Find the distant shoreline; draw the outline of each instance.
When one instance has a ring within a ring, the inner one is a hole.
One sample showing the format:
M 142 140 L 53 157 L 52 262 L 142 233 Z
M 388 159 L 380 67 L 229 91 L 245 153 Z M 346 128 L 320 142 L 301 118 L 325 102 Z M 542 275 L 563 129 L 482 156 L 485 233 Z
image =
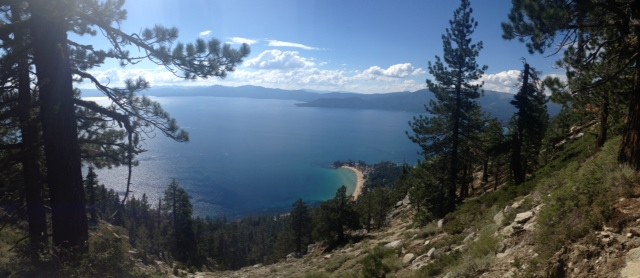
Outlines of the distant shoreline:
M 363 172 L 355 167 L 343 165 L 341 168 L 347 169 L 354 172 L 355 173 L 357 178 L 356 185 L 356 186 L 352 195 L 353 200 L 356 201 L 362 193 L 364 188 L 364 184 L 365 180 Z

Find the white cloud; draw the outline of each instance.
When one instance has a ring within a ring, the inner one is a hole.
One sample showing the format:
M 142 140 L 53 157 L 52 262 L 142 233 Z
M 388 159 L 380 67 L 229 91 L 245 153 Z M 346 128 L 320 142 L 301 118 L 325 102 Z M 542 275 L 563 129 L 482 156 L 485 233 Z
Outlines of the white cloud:
M 210 30 L 206 30 L 199 33 L 199 35 L 200 37 L 205 38 L 209 37 L 211 35 L 212 31 Z
M 484 83 L 483 89 L 501 92 L 513 93 L 517 92 L 521 82 L 520 79 L 521 71 L 517 70 L 508 70 L 492 74 L 486 74 L 481 77 L 480 81 Z
M 423 74 L 426 72 L 420 68 L 416 68 L 410 63 L 404 63 L 402 64 L 396 64 L 391 66 L 386 69 L 382 69 L 381 67 L 377 66 L 373 66 L 363 72 L 365 75 L 378 76 L 388 77 L 395 78 L 405 78 L 409 76 L 414 76 Z
M 250 68 L 261 69 L 279 69 L 283 70 L 288 69 L 305 68 L 314 67 L 315 63 L 312 59 L 303 57 L 296 51 L 283 51 L 275 49 L 273 50 L 268 50 L 264 51 L 254 58 L 247 60 L 244 65 Z
M 275 40 L 269 40 L 268 46 L 275 47 L 280 47 L 299 48 L 305 50 L 320 50 L 320 48 L 309 46 L 302 44 L 298 43 L 290 42 Z
M 343 66 L 331 69 L 322 61 L 318 61 L 314 58 L 306 57 L 295 51 L 267 50 L 249 59 L 243 64 L 239 66 L 224 79 L 213 77 L 205 79 L 184 80 L 175 76 L 163 67 L 157 67 L 149 69 L 129 68 L 114 68 L 106 70 L 90 72 L 99 80 L 112 86 L 122 86 L 124 81 L 129 78 L 143 77 L 149 81 L 151 86 L 209 86 L 213 85 L 234 86 L 251 85 L 292 90 L 303 89 L 324 91 L 370 93 L 380 93 L 404 91 L 416 91 L 426 87 L 423 81 L 426 75 L 422 69 L 413 67 L 408 63 L 393 65 L 385 69 L 374 66 L 362 69 L 347 69 Z M 93 86 L 86 82 L 78 86 L 82 88 L 89 88 Z
M 230 37 L 232 38 L 228 38 L 228 43 L 233 44 L 245 44 L 252 45 L 258 42 L 259 41 L 251 39 L 239 37 Z

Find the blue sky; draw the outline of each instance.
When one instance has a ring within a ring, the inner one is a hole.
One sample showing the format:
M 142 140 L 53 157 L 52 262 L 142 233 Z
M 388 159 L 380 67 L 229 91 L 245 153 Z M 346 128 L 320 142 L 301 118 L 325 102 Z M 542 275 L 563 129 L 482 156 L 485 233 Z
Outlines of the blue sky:
M 442 35 L 460 1 L 412 0 L 382 1 L 378 0 L 140 0 L 129 0 L 125 6 L 128 11 L 128 20 L 120 27 L 128 33 L 138 32 L 143 28 L 158 24 L 177 27 L 180 31 L 180 41 L 189 42 L 199 38 L 217 38 L 224 42 L 236 45 L 241 41 L 251 44 L 251 54 L 236 71 L 223 80 L 216 78 L 193 81 L 180 80 L 156 65 L 147 63 L 122 68 L 112 63 L 92 72 L 102 80 L 116 84 L 128 77 L 144 76 L 155 86 L 180 85 L 225 85 L 229 86 L 252 85 L 277 88 L 374 93 L 418 90 L 426 87 L 428 61 L 433 61 L 435 55 L 442 56 Z M 490 67 L 483 78 L 486 89 L 509 92 L 515 90 L 522 57 L 544 74 L 562 75 L 562 71 L 552 67 L 559 56 L 529 55 L 524 45 L 515 41 L 503 41 L 500 23 L 506 20 L 511 3 L 507 0 L 471 0 L 474 15 L 479 24 L 473 40 L 482 40 L 485 44 L 478 61 Z M 100 45 L 99 38 L 95 38 L 95 44 Z

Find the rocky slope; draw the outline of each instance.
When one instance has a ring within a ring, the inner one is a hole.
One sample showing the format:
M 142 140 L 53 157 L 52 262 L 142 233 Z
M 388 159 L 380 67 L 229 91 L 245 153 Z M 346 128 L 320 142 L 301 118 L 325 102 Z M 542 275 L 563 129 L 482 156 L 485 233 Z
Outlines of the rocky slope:
M 534 193 L 518 199 L 494 214 L 487 226 L 493 226 L 495 231 L 491 236 L 497 240 L 497 247 L 490 255 L 475 266 L 478 277 L 640 277 L 640 198 L 621 199 L 616 202 L 615 212 L 620 227 L 607 227 L 565 247 L 546 262 L 539 262 L 534 239 L 538 215 L 543 206 L 542 198 Z M 389 267 L 389 276 L 396 277 L 442 277 L 473 277 L 474 267 L 465 266 L 469 261 L 446 266 L 441 273 L 424 271 L 451 254 L 459 254 L 464 257 L 483 240 L 485 231 L 482 227 L 469 227 L 457 235 L 444 232 L 443 219 L 418 229 L 413 224 L 413 209 L 407 199 L 399 203 L 389 217 L 389 228 L 367 234 L 359 230 L 362 240 L 325 253 L 320 246 L 313 245 L 309 247 L 309 253 L 300 259 L 291 255 L 274 265 L 256 265 L 236 271 L 214 272 L 198 272 L 187 276 L 194 277 L 362 277 L 363 261 L 377 247 L 387 250 L 389 255 L 385 255 L 382 262 Z

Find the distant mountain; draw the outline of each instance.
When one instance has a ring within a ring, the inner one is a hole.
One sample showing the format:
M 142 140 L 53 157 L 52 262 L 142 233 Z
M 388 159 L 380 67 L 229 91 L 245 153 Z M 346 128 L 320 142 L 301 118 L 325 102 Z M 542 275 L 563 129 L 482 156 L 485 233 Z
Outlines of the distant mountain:
M 360 94 L 356 93 L 316 92 L 301 90 L 287 90 L 267 88 L 255 86 L 244 86 L 236 87 L 214 86 L 205 87 L 197 86 L 192 87 L 184 86 L 176 86 L 174 87 L 154 87 L 142 93 L 149 96 L 166 97 L 197 96 L 228 97 L 237 97 L 259 99 L 276 99 L 300 101 L 294 105 L 302 107 L 337 108 L 342 109 L 364 109 L 381 110 L 404 111 L 416 113 L 425 113 L 425 106 L 434 96 L 426 89 L 413 92 L 400 92 L 380 94 Z M 484 110 L 501 121 L 506 122 L 511 118 L 516 109 L 509 103 L 513 98 L 513 94 L 490 91 L 484 91 L 484 95 L 479 98 L 478 102 Z M 96 90 L 83 90 L 83 97 L 98 96 L 104 96 Z M 559 105 L 551 104 L 549 108 L 551 115 L 556 115 L 559 111 Z
M 303 103 L 296 104 L 297 106 L 306 107 L 315 107 L 334 108 L 357 109 L 397 110 L 418 113 L 425 113 L 425 109 L 424 105 L 434 98 L 433 94 L 426 89 L 413 92 L 405 92 L 381 94 L 369 95 L 359 94 L 345 98 L 334 98 L 326 97 Z M 487 113 L 503 122 L 509 121 L 512 116 L 516 111 L 515 107 L 509 103 L 513 98 L 513 94 L 485 90 L 483 95 L 478 99 L 478 103 Z M 554 104 L 549 104 L 549 113 L 556 116 L 559 111 L 559 106 Z

